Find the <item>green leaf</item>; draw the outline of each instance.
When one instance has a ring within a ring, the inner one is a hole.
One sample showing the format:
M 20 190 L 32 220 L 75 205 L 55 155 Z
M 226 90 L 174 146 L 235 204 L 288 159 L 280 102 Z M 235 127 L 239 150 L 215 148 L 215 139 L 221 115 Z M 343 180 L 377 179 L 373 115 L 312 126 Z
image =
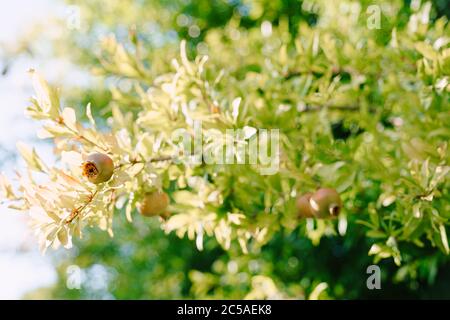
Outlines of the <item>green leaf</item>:
M 46 166 L 42 160 L 39 157 L 36 152 L 34 148 L 32 149 L 22 142 L 18 141 L 16 145 L 22 157 L 26 162 L 30 169 L 37 171 L 43 172 L 47 172 L 48 170 Z

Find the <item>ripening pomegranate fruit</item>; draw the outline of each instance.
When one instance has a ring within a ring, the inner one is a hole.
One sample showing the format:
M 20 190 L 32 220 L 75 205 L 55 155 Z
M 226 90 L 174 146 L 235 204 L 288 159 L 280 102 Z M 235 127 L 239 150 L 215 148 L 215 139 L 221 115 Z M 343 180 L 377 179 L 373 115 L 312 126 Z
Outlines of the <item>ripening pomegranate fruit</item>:
M 137 208 L 140 214 L 144 216 L 149 217 L 160 215 L 166 218 L 167 214 L 166 210 L 169 204 L 169 197 L 166 192 L 158 191 L 146 193 L 142 201 L 137 204 Z
M 333 218 L 338 216 L 342 207 L 342 202 L 339 195 L 336 190 L 329 188 L 321 188 L 314 193 L 309 200 L 310 205 L 314 215 L 317 218 Z
M 82 174 L 92 183 L 97 184 L 102 183 L 108 181 L 112 177 L 114 170 L 114 164 L 112 159 L 108 155 L 101 153 L 93 153 L 87 157 L 86 161 L 82 165 Z
M 310 218 L 314 217 L 314 214 L 309 202 L 311 197 L 314 193 L 307 193 L 305 194 L 297 196 L 296 205 L 298 216 L 300 218 Z

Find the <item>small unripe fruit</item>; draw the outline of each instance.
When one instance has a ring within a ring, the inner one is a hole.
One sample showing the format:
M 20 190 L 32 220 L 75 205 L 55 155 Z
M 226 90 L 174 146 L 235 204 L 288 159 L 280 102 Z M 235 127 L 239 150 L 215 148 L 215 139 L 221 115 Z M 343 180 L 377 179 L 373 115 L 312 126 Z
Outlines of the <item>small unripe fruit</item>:
M 332 218 L 338 216 L 342 207 L 342 202 L 339 195 L 336 190 L 329 188 L 321 188 L 314 193 L 311 197 L 309 201 L 311 207 L 315 217 L 318 218 Z
M 146 193 L 142 201 L 137 204 L 137 208 L 140 214 L 144 216 L 149 217 L 160 215 L 166 218 L 167 214 L 166 210 L 169 204 L 169 196 L 164 192 L 156 191 L 154 192 Z
M 300 218 L 310 218 L 314 217 L 314 214 L 309 202 L 311 197 L 314 194 L 310 193 L 306 193 L 306 194 L 298 196 L 296 202 L 296 206 L 299 219 Z
M 97 184 L 102 183 L 108 181 L 112 177 L 114 170 L 114 164 L 112 160 L 108 155 L 100 153 L 95 153 L 88 156 L 86 160 L 82 165 L 82 174 L 92 183 Z

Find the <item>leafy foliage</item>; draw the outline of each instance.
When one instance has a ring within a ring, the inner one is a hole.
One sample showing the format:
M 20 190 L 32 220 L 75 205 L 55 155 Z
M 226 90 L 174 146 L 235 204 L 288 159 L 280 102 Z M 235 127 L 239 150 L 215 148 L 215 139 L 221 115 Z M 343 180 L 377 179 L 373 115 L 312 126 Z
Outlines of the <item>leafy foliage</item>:
M 446 17 L 431 19 L 431 2 L 407 7 L 400 1 L 332 1 L 303 2 L 301 15 L 287 17 L 280 8 L 265 9 L 270 3 L 251 2 L 249 15 L 233 14 L 227 5 L 224 25 L 215 25 L 208 13 L 198 21 L 202 34 L 188 42 L 181 41 L 179 53 L 175 53 L 166 29 L 174 22 L 160 24 L 158 45 L 145 38 L 146 30 L 136 23 L 126 38 L 115 35 L 103 37 L 99 52 L 93 55 L 89 46 L 80 60 L 94 64 L 93 72 L 102 79 L 120 79 L 111 88 L 102 112 L 109 116 L 105 124 L 96 116 L 94 103 L 75 110 L 60 102 L 59 93 L 35 72 L 31 72 L 36 93 L 27 112 L 29 116 L 44 123 L 39 137 L 52 139 L 61 163 L 56 167 L 48 167 L 31 148 L 18 144 L 19 150 L 29 166 L 28 174 L 19 174 L 20 190 L 13 190 L 5 176 L 0 180 L 4 195 L 19 209 L 29 211 L 43 251 L 50 246 L 71 247 L 73 237 L 81 237 L 86 226 L 98 227 L 119 239 L 107 240 L 96 232 L 89 231 L 82 266 L 92 263 L 89 255 L 105 242 L 111 242 L 101 261 L 107 265 L 110 255 L 133 257 L 133 265 L 122 261 L 117 268 L 126 273 L 139 275 L 145 284 L 164 274 L 164 293 L 155 288 L 111 289 L 117 298 L 142 297 L 286 298 L 359 297 L 364 295 L 364 279 L 357 287 L 346 269 L 370 264 L 372 258 L 377 264 L 390 257 L 397 267 L 388 266 L 391 281 L 426 279 L 432 284 L 438 268 L 448 263 L 449 187 L 449 114 L 448 109 L 450 64 L 449 29 Z M 193 135 L 198 120 L 212 133 L 203 137 L 204 150 L 224 147 L 225 141 L 212 134 L 216 129 L 237 144 L 249 145 L 249 136 L 229 136 L 226 129 L 280 129 L 280 170 L 274 175 L 261 175 L 259 164 L 212 164 L 194 161 L 182 152 L 172 133 L 177 130 Z M 344 210 L 337 221 L 296 218 L 295 196 L 318 189 L 321 185 L 336 188 L 344 201 Z M 154 220 L 146 226 L 134 215 L 136 206 L 146 192 L 163 188 L 171 196 L 170 217 L 159 221 L 163 234 Z M 82 179 L 80 166 L 86 156 L 93 152 L 108 153 L 116 165 L 113 177 L 109 182 L 95 186 Z M 142 4 L 131 4 L 124 19 L 131 23 L 138 22 L 155 13 L 139 10 Z M 368 7 L 374 4 L 383 9 L 379 29 L 368 27 Z M 200 12 L 205 4 L 201 1 L 195 6 L 182 9 L 193 13 Z M 202 253 L 190 251 L 190 243 L 175 237 L 192 239 Z M 340 273 L 332 276 L 336 256 L 348 262 L 339 261 Z M 112 1 L 111 11 L 126 7 L 122 1 Z M 130 286 L 129 280 L 118 275 L 118 285 Z M 138 232 L 139 237 L 124 223 L 123 214 Z M 161 17 L 169 16 L 172 8 L 162 6 Z M 152 233 L 138 246 L 139 238 L 148 231 Z M 283 1 L 269 1 L 274 7 L 286 5 Z M 149 248 L 159 251 L 153 263 Z M 223 3 L 213 2 L 210 15 Z M 92 0 L 85 9 L 92 10 L 98 3 Z M 115 21 L 105 20 L 105 25 L 115 25 Z M 130 237 L 121 245 L 122 235 Z M 365 270 L 359 270 L 363 280 Z

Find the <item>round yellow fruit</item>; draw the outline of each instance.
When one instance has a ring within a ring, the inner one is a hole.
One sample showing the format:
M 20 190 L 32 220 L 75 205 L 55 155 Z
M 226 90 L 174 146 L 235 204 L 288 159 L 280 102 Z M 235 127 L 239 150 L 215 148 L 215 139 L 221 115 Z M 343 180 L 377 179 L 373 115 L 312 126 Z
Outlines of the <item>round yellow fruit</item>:
M 314 193 L 309 200 L 310 205 L 312 210 L 315 217 L 324 219 L 329 218 L 334 218 L 338 216 L 342 208 L 342 202 L 340 197 L 336 190 L 329 188 L 321 188 Z
M 147 217 L 150 217 L 159 215 L 166 216 L 166 211 L 169 204 L 169 196 L 165 192 L 159 191 L 154 192 L 146 193 L 143 199 L 137 204 L 137 208 L 140 214 Z
M 310 218 L 314 217 L 314 214 L 309 202 L 311 197 L 314 194 L 310 193 L 306 193 L 297 197 L 296 203 L 297 213 L 299 218 Z
M 108 181 L 112 177 L 114 170 L 114 164 L 112 159 L 108 155 L 101 153 L 93 153 L 87 157 L 85 162 L 82 165 L 82 174 L 92 183 L 97 184 L 102 183 Z

